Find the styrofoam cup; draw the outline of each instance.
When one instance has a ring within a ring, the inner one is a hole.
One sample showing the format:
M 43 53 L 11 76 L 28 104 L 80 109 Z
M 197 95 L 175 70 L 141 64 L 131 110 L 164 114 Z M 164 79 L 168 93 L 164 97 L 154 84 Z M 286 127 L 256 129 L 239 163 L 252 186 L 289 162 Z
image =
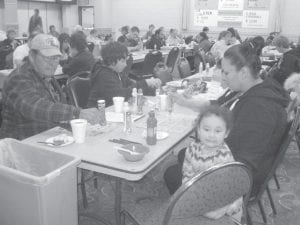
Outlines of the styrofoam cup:
M 86 134 L 87 120 L 83 119 L 75 119 L 70 121 L 71 126 L 73 135 L 73 137 L 76 143 L 84 143 Z
M 113 97 L 113 101 L 115 110 L 115 112 L 120 113 L 124 112 L 123 111 L 123 109 L 124 99 L 126 98 L 122 97 Z
M 167 111 L 168 101 L 168 96 L 165 94 L 161 95 L 159 95 L 160 97 L 160 110 L 163 111 Z

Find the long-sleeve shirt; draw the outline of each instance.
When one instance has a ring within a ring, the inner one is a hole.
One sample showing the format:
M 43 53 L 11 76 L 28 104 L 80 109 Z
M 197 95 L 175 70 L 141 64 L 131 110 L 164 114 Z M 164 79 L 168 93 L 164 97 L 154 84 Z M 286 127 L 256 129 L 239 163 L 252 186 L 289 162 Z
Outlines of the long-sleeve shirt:
M 58 89 L 57 82 L 53 79 L 47 81 L 40 76 L 33 68 L 28 61 L 18 70 L 14 70 L 7 79 L 4 85 L 2 93 L 2 102 L 3 106 L 2 113 L 3 122 L 0 131 L 0 138 L 9 137 L 22 140 L 23 139 L 51 128 L 58 125 L 62 121 L 67 121 L 79 117 L 80 109 L 70 105 L 62 103 L 63 99 L 62 93 Z

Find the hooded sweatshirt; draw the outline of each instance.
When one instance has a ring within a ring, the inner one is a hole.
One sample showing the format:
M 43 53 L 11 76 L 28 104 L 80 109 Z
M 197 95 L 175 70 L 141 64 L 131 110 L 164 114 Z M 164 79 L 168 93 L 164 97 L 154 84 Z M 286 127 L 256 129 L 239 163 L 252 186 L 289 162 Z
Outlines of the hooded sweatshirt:
M 135 82 L 134 80 L 129 79 L 127 75 L 123 73 L 119 74 L 110 68 L 104 65 L 97 63 L 92 72 L 91 79 L 91 89 L 88 101 L 87 107 L 97 107 L 97 100 L 102 99 L 106 100 L 106 107 L 113 104 L 112 98 L 118 96 L 125 97 L 125 102 L 131 97 L 132 89 L 135 88 L 140 88 L 144 89 L 147 87 L 147 83 L 143 80 Z
M 267 176 L 275 157 L 282 137 L 284 133 L 287 123 L 287 117 L 285 109 L 287 107 L 289 100 L 289 96 L 278 82 L 272 79 L 266 79 L 265 81 L 251 88 L 240 97 L 233 110 L 234 125 L 226 141 L 235 159 L 243 162 L 250 166 L 253 172 L 254 183 L 252 193 L 256 193 L 261 184 Z

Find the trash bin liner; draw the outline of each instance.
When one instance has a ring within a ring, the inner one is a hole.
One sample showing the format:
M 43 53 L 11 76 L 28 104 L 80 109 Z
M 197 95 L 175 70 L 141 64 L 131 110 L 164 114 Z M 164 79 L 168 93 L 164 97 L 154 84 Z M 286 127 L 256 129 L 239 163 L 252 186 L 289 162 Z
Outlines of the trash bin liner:
M 0 142 L 0 225 L 78 225 L 77 206 L 77 174 L 76 167 L 80 162 L 79 158 L 29 145 L 13 139 L 2 139 Z

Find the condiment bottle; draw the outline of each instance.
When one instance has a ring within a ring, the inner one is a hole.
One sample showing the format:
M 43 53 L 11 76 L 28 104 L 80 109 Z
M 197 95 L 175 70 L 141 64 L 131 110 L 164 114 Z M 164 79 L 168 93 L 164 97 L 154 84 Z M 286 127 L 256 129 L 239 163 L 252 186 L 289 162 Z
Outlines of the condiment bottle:
M 152 109 L 149 113 L 149 116 L 147 120 L 147 136 L 146 141 L 148 145 L 155 145 L 157 141 L 157 119 L 155 118 L 155 114 L 153 110 Z
M 203 70 L 203 64 L 204 63 L 200 62 L 199 67 L 199 74 L 202 74 Z
M 106 122 L 105 107 L 105 100 L 98 100 L 97 103 L 98 108 L 100 115 L 101 120 L 100 121 L 100 125 L 104 126 L 108 123 Z
M 133 88 L 132 91 L 132 110 L 135 114 L 137 111 L 137 107 L 138 109 L 137 105 L 138 107 L 137 100 L 137 88 Z
M 124 127 L 124 132 L 131 133 L 132 130 L 131 125 L 132 122 L 131 119 L 132 121 L 131 116 L 131 112 L 129 107 L 128 102 L 124 102 L 124 106 L 123 110 L 124 116 L 123 115 Z
M 137 114 L 139 114 L 139 115 L 143 114 L 143 93 L 142 89 L 138 89 L 137 96 Z

